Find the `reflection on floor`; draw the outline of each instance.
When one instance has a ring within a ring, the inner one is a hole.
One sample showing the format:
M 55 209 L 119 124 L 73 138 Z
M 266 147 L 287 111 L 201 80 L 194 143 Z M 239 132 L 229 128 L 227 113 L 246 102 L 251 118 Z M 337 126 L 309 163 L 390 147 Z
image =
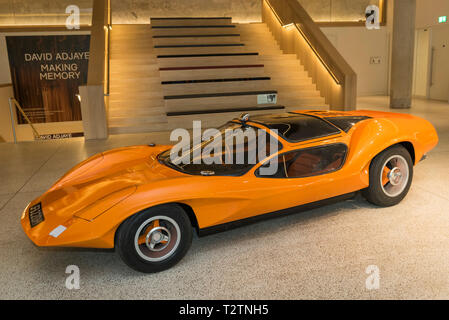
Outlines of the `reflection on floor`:
M 449 213 L 449 104 L 416 99 L 413 109 L 406 111 L 430 120 L 438 129 L 441 144 L 416 169 L 414 184 L 408 197 L 398 207 L 383 209 L 377 208 L 360 199 L 262 223 L 204 238 L 195 238 L 191 250 L 181 263 L 172 269 L 156 275 L 141 275 L 127 268 L 114 253 L 71 250 L 44 250 L 34 247 L 21 230 L 19 219 L 25 205 L 45 190 L 68 169 L 89 156 L 107 149 L 127 145 L 169 142 L 169 133 L 114 136 L 103 142 L 84 142 L 81 138 L 64 141 L 11 144 L 0 144 L 0 282 L 0 299 L 13 298 L 59 298 L 168 299 L 187 298 L 238 299 L 361 298 L 449 298 Z M 65 288 L 65 270 L 68 265 L 78 265 L 81 271 L 81 290 L 71 292 Z M 359 98 L 359 109 L 388 110 L 388 98 L 384 97 Z M 369 265 L 379 266 L 381 278 L 379 290 L 367 291 L 365 283 L 368 276 L 365 272 Z

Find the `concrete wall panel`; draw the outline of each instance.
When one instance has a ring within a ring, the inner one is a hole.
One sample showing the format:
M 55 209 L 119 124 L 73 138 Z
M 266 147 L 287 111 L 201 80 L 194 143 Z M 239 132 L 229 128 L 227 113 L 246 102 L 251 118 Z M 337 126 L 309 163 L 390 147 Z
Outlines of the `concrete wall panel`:
M 133 24 L 131 23 L 144 24 L 149 23 L 150 17 L 210 17 L 214 16 L 218 17 L 229 16 L 233 17 L 235 22 L 261 22 L 261 0 L 255 0 L 172 0 L 168 1 L 164 0 L 112 0 L 113 23 L 118 24 Z
M 365 19 L 365 10 L 367 6 L 372 4 L 379 5 L 379 0 L 298 0 L 315 21 L 357 21 Z
M 60 0 L 56 1 L 52 0 L 35 0 L 31 1 L 27 0 L 0 0 L 0 25 L 64 25 L 67 19 L 66 8 L 70 5 L 76 5 L 80 8 L 81 14 L 81 24 L 91 24 L 91 18 L 92 0 Z

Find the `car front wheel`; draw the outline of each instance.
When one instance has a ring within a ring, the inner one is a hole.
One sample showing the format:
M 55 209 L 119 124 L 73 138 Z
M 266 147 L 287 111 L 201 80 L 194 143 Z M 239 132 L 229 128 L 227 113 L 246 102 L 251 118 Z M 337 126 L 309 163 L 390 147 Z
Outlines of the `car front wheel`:
M 140 272 L 147 273 L 153 273 L 165 270 L 173 266 L 181 260 L 185 255 L 190 247 L 192 240 L 192 227 L 189 219 L 183 209 L 175 205 L 168 205 L 166 206 L 156 207 L 137 214 L 126 220 L 120 227 L 117 233 L 116 244 L 116 248 L 120 256 L 125 263 L 132 268 Z
M 384 151 L 374 158 L 370 167 L 370 173 L 369 178 L 370 186 L 362 192 L 368 201 L 376 205 L 385 207 L 394 206 L 403 200 L 409 191 L 413 177 L 413 163 L 409 152 L 403 146 L 394 146 Z

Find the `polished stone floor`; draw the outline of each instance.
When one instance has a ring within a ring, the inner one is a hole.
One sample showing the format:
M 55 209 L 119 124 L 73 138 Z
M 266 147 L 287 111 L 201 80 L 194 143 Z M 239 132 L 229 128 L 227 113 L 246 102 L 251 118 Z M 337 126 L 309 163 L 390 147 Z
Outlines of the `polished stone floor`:
M 296 215 L 284 217 L 204 238 L 194 238 L 192 248 L 184 259 L 175 267 L 159 274 L 145 275 L 134 272 L 122 263 L 116 254 L 108 251 L 59 250 L 37 249 L 25 236 L 19 223 L 20 214 L 27 203 L 44 191 L 67 170 L 90 155 L 115 147 L 140 144 L 169 142 L 169 133 L 114 136 L 104 142 L 86 142 L 82 139 L 0 145 L 0 299 L 22 298 L 33 299 L 284 299 L 412 299 L 449 298 L 449 104 L 415 99 L 412 110 L 406 111 L 430 120 L 436 127 L 440 136 L 440 144 L 416 169 L 414 182 L 408 197 L 397 207 L 383 209 L 372 206 L 360 198 Z M 67 265 L 78 265 L 81 273 L 81 288 L 70 292 L 65 286 Z M 387 110 L 388 101 L 387 97 L 368 97 L 359 99 L 359 109 Z M 380 272 L 380 287 L 376 290 L 366 289 L 367 268 L 374 264 Z

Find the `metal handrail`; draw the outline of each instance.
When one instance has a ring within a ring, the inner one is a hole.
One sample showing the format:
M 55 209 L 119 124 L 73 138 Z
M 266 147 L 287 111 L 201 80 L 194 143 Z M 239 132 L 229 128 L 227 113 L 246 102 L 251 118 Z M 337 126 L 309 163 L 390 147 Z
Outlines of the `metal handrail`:
M 312 44 L 308 37 L 306 36 L 304 32 L 298 25 L 299 24 L 294 23 L 294 25 L 296 29 L 301 35 L 307 43 L 316 56 L 332 78 L 333 78 L 337 85 L 341 85 L 341 82 L 335 74 L 331 69 L 329 65 L 325 61 L 318 51 L 317 50 Z
M 355 109 L 357 90 L 357 75 L 352 68 L 323 32 L 297 0 L 263 0 L 263 21 L 266 22 L 284 53 L 292 53 L 296 54 L 303 64 L 305 69 L 309 74 L 317 85 L 317 88 L 325 98 L 331 109 L 340 110 L 351 110 Z M 311 51 L 309 54 L 309 47 Z
M 9 98 L 9 102 L 11 118 L 12 129 L 13 131 L 14 143 L 17 143 L 16 131 L 15 128 L 16 124 L 14 116 L 14 106 L 18 109 L 21 114 L 25 119 L 31 127 L 34 135 L 35 139 L 39 139 L 41 136 L 38 132 L 35 127 L 22 108 L 19 103 L 15 98 Z
M 310 33 L 311 24 L 306 25 L 302 20 L 306 14 L 312 23 L 312 21 L 310 17 L 300 4 L 296 1 L 286 0 L 281 1 L 275 0 L 265 0 L 265 2 L 277 19 L 281 26 L 285 28 L 292 26 L 296 29 L 306 42 L 312 51 L 335 82 L 339 85 L 344 81 L 344 71 L 340 70 L 339 69 L 336 62 L 332 61 L 336 56 L 340 55 L 336 49 L 328 53 L 324 52 L 325 56 L 319 53 L 317 45 L 320 41 L 324 41 L 329 44 L 329 48 L 333 48 L 333 46 L 329 40 L 325 37 L 319 40 L 312 41 Z M 349 71 L 353 72 L 353 70 L 347 65 Z M 288 7 L 288 11 L 284 10 Z

